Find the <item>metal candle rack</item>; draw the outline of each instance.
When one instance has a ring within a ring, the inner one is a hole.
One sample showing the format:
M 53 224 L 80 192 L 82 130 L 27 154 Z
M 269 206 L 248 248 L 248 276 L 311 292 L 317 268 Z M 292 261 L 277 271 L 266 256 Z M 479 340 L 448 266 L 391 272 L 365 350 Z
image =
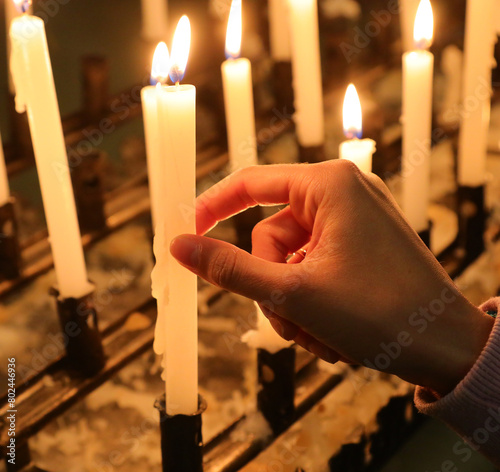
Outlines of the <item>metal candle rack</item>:
M 93 307 L 91 294 L 80 299 L 61 299 L 54 290 L 62 330 L 67 334 L 68 326 L 79 333 L 75 336 L 68 336 L 67 350 L 44 369 L 35 373 L 17 388 L 17 443 L 16 466 L 6 462 L 8 471 L 43 471 L 31 462 L 27 440 L 74 404 L 96 389 L 122 368 L 152 346 L 156 312 L 153 300 L 133 309 L 100 333 L 98 329 L 98 314 Z M 275 438 L 309 410 L 342 380 L 341 376 L 319 370 L 312 355 L 289 348 L 274 354 L 259 349 L 257 367 L 260 386 L 256 404 L 271 426 L 273 437 L 264 442 L 258 438 L 239 440 L 231 439 L 231 433 L 242 420 L 238 420 L 207 444 L 202 445 L 201 420 L 205 405 L 200 398 L 200 410 L 193 416 L 167 416 L 162 397 L 156 403 L 160 417 L 160 423 L 163 470 L 219 472 L 235 471 L 250 461 Z M 87 246 L 150 210 L 145 174 L 138 177 L 132 186 L 128 186 L 109 195 L 103 195 L 100 183 L 99 155 L 90 155 L 74 176 L 75 196 L 80 215 L 80 223 L 84 230 L 83 243 Z M 45 233 L 29 245 L 19 249 L 13 205 L 10 201 L 0 209 L 0 223 L 4 237 L 0 243 L 0 261 L 2 265 L 4 282 L 0 283 L 0 294 L 9 291 L 53 266 Z M 486 219 L 484 204 L 484 187 L 472 188 L 460 187 L 457 196 L 457 214 L 459 218 L 459 233 L 455 241 L 439 256 L 452 277 L 461 272 L 484 251 L 483 237 Z M 97 58 L 84 61 L 86 95 L 96 97 L 82 114 L 65 123 L 68 141 L 75 143 L 88 122 L 106 115 L 113 122 L 119 123 L 107 108 L 106 62 Z M 227 162 L 227 155 L 219 144 L 212 144 L 199 153 L 197 175 L 199 179 L 223 167 Z M 257 208 L 235 219 L 240 247 L 249 250 L 250 230 L 261 217 L 261 210 Z M 125 328 L 128 318 L 138 311 L 150 321 L 147 327 L 131 332 Z M 301 148 L 300 161 L 315 162 L 321 160 L 323 151 L 319 148 Z M 5 458 L 8 441 L 6 425 L 0 422 L 0 451 Z M 289 64 L 283 63 L 276 66 L 276 83 L 285 83 L 281 78 L 289 74 Z M 284 90 L 278 101 L 281 106 L 290 106 L 291 90 Z M 292 122 L 287 122 L 278 130 L 271 130 L 275 137 L 292 129 Z M 0 403 L 0 417 L 5 418 L 8 407 L 7 398 L 3 397 Z M 258 126 L 267 120 L 271 111 L 258 121 Z M 420 236 L 429 243 L 430 231 Z M 138 116 L 141 107 L 136 107 L 131 115 Z M 29 159 L 20 165 L 29 166 Z M 81 353 L 93 353 L 90 357 Z

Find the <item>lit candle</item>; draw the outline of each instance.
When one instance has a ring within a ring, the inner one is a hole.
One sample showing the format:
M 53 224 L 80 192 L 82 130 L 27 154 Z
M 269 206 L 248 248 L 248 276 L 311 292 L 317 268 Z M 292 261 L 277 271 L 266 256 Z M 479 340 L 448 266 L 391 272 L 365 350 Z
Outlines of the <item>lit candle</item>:
M 145 40 L 155 42 L 165 40 L 168 33 L 168 0 L 141 0 L 142 14 L 142 35 Z
M 10 28 L 11 48 L 11 70 L 16 92 L 16 110 L 20 113 L 27 111 L 49 236 L 60 295 L 65 298 L 72 297 L 78 298 L 90 292 L 92 288 L 88 281 L 76 211 L 60 116 L 43 21 L 39 18 L 25 14 L 13 20 Z M 25 10 L 27 2 L 18 0 L 17 4 Z
M 248 59 L 239 57 L 241 44 L 242 26 L 241 0 L 233 0 L 228 21 L 225 47 L 227 60 L 223 62 L 221 67 L 223 86 L 230 166 L 232 172 L 238 169 L 257 164 L 257 153 L 251 71 L 251 64 Z
M 290 61 L 291 57 L 289 18 L 289 14 L 287 0 L 269 0 L 268 6 L 270 45 L 271 57 L 276 61 Z
M 0 206 L 2 206 L 8 202 L 10 197 L 9 185 L 8 180 L 8 176 L 5 161 L 2 140 L 0 134 Z
M 402 185 L 402 207 L 407 218 L 415 231 L 420 232 L 428 229 L 428 217 L 427 213 L 429 200 L 432 114 L 433 55 L 425 49 L 431 45 L 433 30 L 433 19 L 432 8 L 429 0 L 421 0 L 415 20 L 414 37 L 416 50 L 403 54 L 403 122 Z
M 318 19 L 317 0 L 289 0 L 289 12 L 292 53 L 292 67 L 295 111 L 294 118 L 299 144 L 305 147 L 320 146 L 324 141 L 323 95 L 322 90 Z
M 361 171 L 368 173 L 372 171 L 372 156 L 375 151 L 375 142 L 371 139 L 360 139 L 362 135 L 362 114 L 360 101 L 355 86 L 351 83 L 347 88 L 343 105 L 343 123 L 344 133 L 348 140 L 341 143 L 339 149 L 340 158 L 349 160 L 355 163 Z
M 8 34 L 11 23 L 13 19 L 21 15 L 21 13 L 16 6 L 12 0 L 5 0 L 4 2 L 5 12 L 4 10 L 5 17 L 5 21 L 7 36 L 6 40 L 7 52 L 7 65 L 10 61 L 10 52 L 11 48 L 9 34 Z M 13 95 L 15 91 L 10 71 L 8 71 L 8 78 L 9 92 Z
M 171 241 L 178 235 L 186 233 L 196 234 L 195 210 L 194 212 L 196 181 L 195 99 L 196 91 L 194 85 L 180 85 L 186 66 L 190 43 L 190 25 L 187 17 L 183 16 L 180 20 L 173 39 L 170 62 L 170 78 L 176 85 L 160 87 L 158 108 L 161 142 L 166 158 L 164 162 L 165 182 L 163 188 L 163 205 L 162 210 L 165 223 L 161 234 L 156 233 L 155 252 L 158 268 L 155 274 L 155 292 L 159 294 L 159 318 L 155 338 L 154 348 L 157 353 L 164 354 L 166 389 L 166 410 L 169 415 L 194 413 L 198 408 L 197 324 L 197 277 L 177 262 L 171 255 L 169 249 Z
M 414 40 L 413 36 L 414 24 L 415 19 L 420 0 L 399 0 L 400 18 L 401 31 L 403 51 L 406 52 L 413 50 L 414 46 Z
M 161 145 L 157 102 L 159 98 L 159 89 L 162 83 L 166 82 L 168 75 L 169 52 L 165 42 L 160 42 L 157 47 L 154 54 L 151 73 L 151 81 L 154 85 L 144 87 L 141 91 L 141 97 L 146 147 L 149 186 L 153 227 L 156 232 L 156 226 L 160 221 L 162 210 L 164 204 L 162 190 L 165 181 L 164 164 L 165 159 L 164 152 Z
M 488 130 L 490 119 L 491 93 L 491 70 L 495 63 L 494 58 L 494 46 L 496 39 L 494 20 L 498 2 L 494 0 L 468 0 L 466 10 L 466 24 L 464 48 L 464 70 L 462 104 L 462 118 L 459 137 L 458 168 L 458 183 L 464 186 L 478 186 L 484 184 L 486 167 L 487 141 Z

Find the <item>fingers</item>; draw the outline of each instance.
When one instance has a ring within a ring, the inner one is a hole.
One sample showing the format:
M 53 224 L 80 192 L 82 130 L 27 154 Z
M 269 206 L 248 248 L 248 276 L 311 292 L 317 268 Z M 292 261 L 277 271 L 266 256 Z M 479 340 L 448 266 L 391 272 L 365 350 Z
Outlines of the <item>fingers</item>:
M 334 363 L 340 360 L 347 361 L 343 357 L 334 350 L 328 347 L 305 332 L 301 328 L 282 317 L 278 316 L 264 305 L 259 304 L 263 312 L 268 319 L 274 329 L 280 336 L 286 340 L 292 340 L 308 351 L 327 362 Z
M 331 349 L 305 332 L 300 330 L 294 339 L 295 342 L 308 351 L 325 361 L 331 363 L 335 363 L 341 359 L 341 356 L 335 351 Z
M 173 240 L 170 249 L 173 256 L 184 266 L 204 279 L 213 284 L 257 301 L 267 300 L 274 290 L 280 290 L 284 293 L 289 292 L 300 269 L 300 264 L 294 266 L 269 262 L 254 256 L 226 242 L 195 235 L 181 235 Z
M 274 215 L 262 221 L 256 225 L 252 233 L 252 254 L 267 261 L 285 263 L 288 255 L 303 247 L 310 240 L 310 234 L 297 221 L 294 217 L 290 208 L 291 207 L 287 207 Z
M 293 340 L 297 335 L 300 330 L 298 326 L 282 317 L 279 316 L 268 308 L 265 304 L 260 303 L 259 306 L 264 314 L 271 324 L 274 330 L 283 338 L 288 341 Z
M 248 208 L 259 204 L 264 205 L 289 203 L 290 188 L 296 178 L 304 173 L 305 166 L 298 164 L 289 165 L 254 166 L 235 172 L 210 188 L 207 192 L 199 196 L 196 202 L 197 234 L 204 234 L 218 222 L 223 220 Z

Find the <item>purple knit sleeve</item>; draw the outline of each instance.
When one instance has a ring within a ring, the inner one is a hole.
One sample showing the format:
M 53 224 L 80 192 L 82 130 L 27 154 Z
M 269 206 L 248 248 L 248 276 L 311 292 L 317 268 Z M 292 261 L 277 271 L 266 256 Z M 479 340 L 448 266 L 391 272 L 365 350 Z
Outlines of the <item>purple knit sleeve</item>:
M 442 420 L 464 438 L 471 448 L 478 451 L 491 460 L 496 466 L 500 468 L 500 314 L 496 320 L 486 345 L 474 365 L 461 382 L 448 394 L 441 397 L 431 390 L 423 387 L 417 387 L 415 394 L 415 404 L 420 412 Z M 500 313 L 500 297 L 491 299 L 480 307 L 484 311 L 495 311 Z M 468 447 L 463 444 L 457 444 L 454 451 L 450 450 L 450 455 L 466 459 Z

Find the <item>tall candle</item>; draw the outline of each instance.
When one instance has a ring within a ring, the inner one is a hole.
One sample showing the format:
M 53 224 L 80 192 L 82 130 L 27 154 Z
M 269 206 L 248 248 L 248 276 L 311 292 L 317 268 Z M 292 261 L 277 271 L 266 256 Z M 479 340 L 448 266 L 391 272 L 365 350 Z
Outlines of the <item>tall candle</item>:
M 169 53 L 165 42 L 160 42 L 157 47 L 154 54 L 151 75 L 151 80 L 156 85 L 146 86 L 141 91 L 141 97 L 146 147 L 148 176 L 153 227 L 156 232 L 156 225 L 159 224 L 164 203 L 163 199 L 162 190 L 165 178 L 164 166 L 165 156 L 161 144 L 157 102 L 159 98 L 161 84 L 167 80 L 168 76 Z
M 289 11 L 292 54 L 292 67 L 295 111 L 294 118 L 298 142 L 305 147 L 322 145 L 324 141 L 324 119 L 319 38 L 317 0 L 289 0 Z
M 270 47 L 271 57 L 276 61 L 291 61 L 290 31 L 289 22 L 289 14 L 287 0 L 269 0 L 268 4 Z
M 196 178 L 195 101 L 196 91 L 194 85 L 180 85 L 186 66 L 190 40 L 190 27 L 188 18 L 184 15 L 180 20 L 175 33 L 171 53 L 170 78 L 176 85 L 160 88 L 158 110 L 162 146 L 165 151 L 165 184 L 163 188 L 163 211 L 165 223 L 162 235 L 157 235 L 160 239 L 156 256 L 158 266 L 167 268 L 163 286 L 167 286 L 168 293 L 157 286 L 157 291 L 164 296 L 164 306 L 159 307 L 159 325 L 163 332 L 156 331 L 155 346 L 156 353 L 163 353 L 166 378 L 166 410 L 169 415 L 194 413 L 198 407 L 197 327 L 197 277 L 178 263 L 171 255 L 168 249 L 172 240 L 182 233 L 196 233 L 195 211 L 194 213 Z
M 433 55 L 425 49 L 431 45 L 433 30 L 433 19 L 432 8 L 429 0 L 421 0 L 417 13 L 415 21 L 414 37 L 416 50 L 403 54 L 403 141 L 402 172 L 403 182 L 402 207 L 407 218 L 415 231 L 420 232 L 428 229 L 428 217 L 427 213 L 429 201 L 432 109 Z
M 2 140 L 0 134 L 0 207 L 9 201 L 10 195 L 7 170 L 4 156 Z
M 13 19 L 21 15 L 21 13 L 16 6 L 12 0 L 4 0 L 4 6 L 5 22 L 7 35 L 6 39 L 7 53 L 7 65 L 10 61 L 10 53 L 11 47 L 9 34 L 8 34 L 11 23 Z M 9 92 L 13 95 L 15 92 L 15 90 L 10 71 L 9 69 L 8 74 L 8 78 Z
M 154 42 L 165 40 L 168 33 L 168 0 L 141 0 L 142 14 L 142 35 L 144 39 Z
M 360 139 L 362 135 L 362 113 L 360 100 L 354 85 L 350 84 L 346 91 L 343 106 L 343 121 L 344 133 L 348 140 L 341 143 L 339 149 L 339 157 L 343 159 L 347 159 L 355 163 L 361 171 L 368 173 L 372 171 L 372 156 L 375 151 L 375 141 L 368 139 Z
M 80 297 L 88 293 L 92 288 L 88 281 L 76 211 L 60 116 L 43 21 L 39 18 L 25 14 L 11 22 L 10 35 L 12 47 L 11 62 L 11 70 L 16 92 L 16 109 L 19 113 L 27 111 L 45 213 L 59 291 L 62 297 Z
M 227 60 L 223 62 L 221 68 L 223 85 L 224 99 L 229 155 L 231 171 L 257 164 L 257 147 L 256 143 L 254 109 L 251 70 L 251 64 L 248 59 L 239 57 L 240 53 L 242 21 L 241 14 L 241 0 L 233 0 L 232 3 L 228 22 L 226 40 L 226 54 Z
M 401 32 L 403 51 L 406 52 L 410 51 L 414 49 L 414 36 L 413 38 L 414 23 L 416 15 L 420 0 L 399 0 L 400 20 Z
M 465 186 L 478 186 L 484 183 L 486 167 L 487 137 L 490 118 L 491 94 L 491 70 L 494 64 L 494 45 L 496 41 L 496 34 L 494 26 L 494 17 L 496 6 L 495 0 L 467 0 L 464 54 L 464 70 L 462 103 L 463 107 L 459 138 L 458 165 L 458 183 Z

